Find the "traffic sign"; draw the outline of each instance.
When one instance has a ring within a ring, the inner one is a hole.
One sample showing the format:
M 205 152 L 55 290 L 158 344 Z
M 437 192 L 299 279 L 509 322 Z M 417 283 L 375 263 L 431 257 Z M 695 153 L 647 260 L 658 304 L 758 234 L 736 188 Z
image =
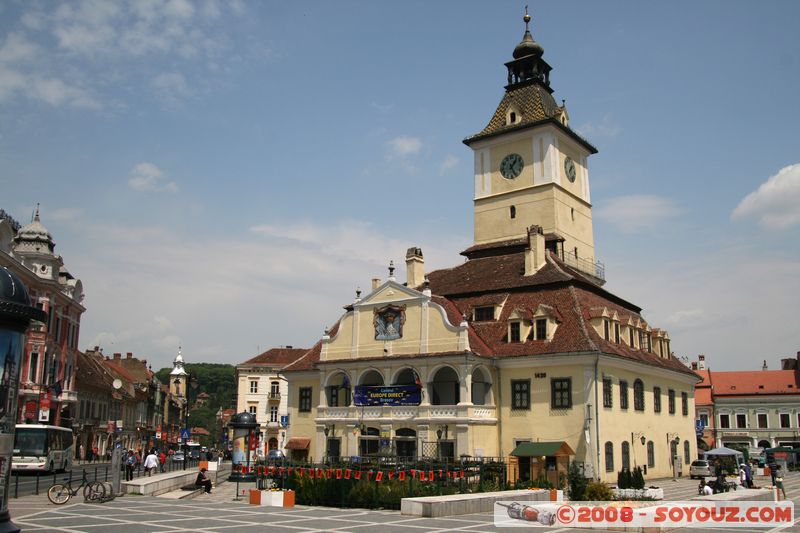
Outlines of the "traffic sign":
M 189 440 L 190 438 L 190 432 L 188 428 L 181 428 L 180 434 L 180 438 L 183 440 Z

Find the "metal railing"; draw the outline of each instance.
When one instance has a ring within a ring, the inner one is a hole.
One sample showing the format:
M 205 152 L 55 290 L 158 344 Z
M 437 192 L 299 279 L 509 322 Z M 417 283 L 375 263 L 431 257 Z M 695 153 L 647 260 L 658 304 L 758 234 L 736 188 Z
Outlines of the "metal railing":
M 592 258 L 580 258 L 575 254 L 564 250 L 563 257 L 564 263 L 596 278 L 602 281 L 605 281 L 605 268 L 602 262 L 593 260 Z

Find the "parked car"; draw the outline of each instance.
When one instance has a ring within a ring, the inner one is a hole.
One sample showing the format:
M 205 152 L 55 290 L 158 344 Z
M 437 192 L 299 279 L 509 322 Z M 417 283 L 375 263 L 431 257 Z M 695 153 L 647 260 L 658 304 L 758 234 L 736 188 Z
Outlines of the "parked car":
M 707 477 L 714 476 L 714 468 L 710 461 L 706 460 L 696 460 L 691 463 L 689 471 L 691 479 Z
M 276 462 L 285 460 L 285 455 L 281 450 L 277 449 L 272 449 L 268 451 L 267 457 L 267 461 Z
M 174 462 L 183 462 L 185 457 L 184 458 L 184 454 L 182 451 L 178 451 L 173 454 L 172 453 L 171 460 Z

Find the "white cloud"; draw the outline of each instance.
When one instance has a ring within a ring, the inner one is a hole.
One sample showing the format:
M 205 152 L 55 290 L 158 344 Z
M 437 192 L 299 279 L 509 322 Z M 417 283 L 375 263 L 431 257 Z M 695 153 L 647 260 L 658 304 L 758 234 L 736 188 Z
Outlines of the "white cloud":
M 761 226 L 770 229 L 783 229 L 800 224 L 800 164 L 795 164 L 783 168 L 776 174 L 760 185 L 758 189 L 747 195 L 732 212 L 731 219 L 739 219 L 749 217 L 755 217 Z
M 29 61 L 38 54 L 39 50 L 38 46 L 34 43 L 28 40 L 23 34 L 14 32 L 9 34 L 0 49 L 0 63 L 8 63 L 25 61 Z
M 422 140 L 416 137 L 404 136 L 400 136 L 387 141 L 390 148 L 390 157 L 405 157 L 419 153 L 422 147 Z
M 136 165 L 131 171 L 128 183 L 131 188 L 138 191 L 177 192 L 178 188 L 176 182 L 167 181 L 164 172 L 153 163 L 144 162 Z
M 442 162 L 439 168 L 439 174 L 441 175 L 454 168 L 458 165 L 459 159 L 455 156 L 449 153 Z
M 59 208 L 52 211 L 47 211 L 47 218 L 57 222 L 66 222 L 75 220 L 79 218 L 84 212 L 84 208 Z
M 621 128 L 613 119 L 610 115 L 605 115 L 599 123 L 593 123 L 591 122 L 585 123 L 575 128 L 579 134 L 585 137 L 617 137 L 621 132 Z
M 701 319 L 706 315 L 703 309 L 688 309 L 684 310 L 675 311 L 666 318 L 666 323 L 672 325 L 679 325 L 688 324 L 692 322 L 695 322 Z
M 657 225 L 665 220 L 679 215 L 681 211 L 670 198 L 653 195 L 628 195 L 609 199 L 605 204 L 598 207 L 595 211 L 595 217 L 607 221 L 615 226 L 624 233 L 636 233 L 654 230 Z
M 151 84 L 161 99 L 170 104 L 175 105 L 185 98 L 191 96 L 191 92 L 185 79 L 181 73 L 172 72 L 170 73 L 162 73 L 158 75 L 152 80 Z

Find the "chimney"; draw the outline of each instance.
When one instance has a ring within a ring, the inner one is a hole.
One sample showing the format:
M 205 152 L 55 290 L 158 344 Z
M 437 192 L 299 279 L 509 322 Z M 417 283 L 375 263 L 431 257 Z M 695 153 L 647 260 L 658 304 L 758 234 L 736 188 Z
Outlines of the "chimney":
M 131 352 L 127 352 L 126 354 L 126 358 L 129 359 L 131 359 L 133 357 L 133 353 Z
M 121 358 L 121 353 L 117 352 L 116 351 L 113 355 L 113 359 L 116 360 L 120 360 Z
M 528 228 L 528 246 L 525 251 L 525 276 L 529 276 L 534 274 L 545 265 L 545 244 L 542 226 L 533 225 Z
M 698 370 L 698 363 L 696 362 L 692 362 L 691 365 L 691 369 L 694 370 Z
M 380 278 L 372 278 L 372 289 L 373 291 L 379 287 L 381 283 L 381 282 Z
M 418 287 L 423 284 L 425 278 L 423 254 L 421 248 L 415 247 L 407 249 L 406 260 L 407 282 L 407 286 L 412 289 Z

